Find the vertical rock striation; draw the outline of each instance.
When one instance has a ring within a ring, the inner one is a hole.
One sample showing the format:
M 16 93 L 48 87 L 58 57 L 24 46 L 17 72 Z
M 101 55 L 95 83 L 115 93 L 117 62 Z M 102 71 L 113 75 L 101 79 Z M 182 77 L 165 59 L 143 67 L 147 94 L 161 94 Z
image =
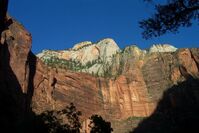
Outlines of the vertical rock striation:
M 124 50 L 120 50 L 111 56 L 111 62 L 106 68 L 108 71 L 102 76 L 94 76 L 86 72 L 80 72 L 67 69 L 63 69 L 59 67 L 46 66 L 43 62 L 39 60 L 35 80 L 44 82 L 35 82 L 36 90 L 34 103 L 35 103 L 34 109 L 38 113 L 51 108 L 59 109 L 62 106 L 70 102 L 74 102 L 79 109 L 83 112 L 85 118 L 87 118 L 93 114 L 99 114 L 111 121 L 122 120 L 132 117 L 146 117 L 153 113 L 154 109 L 166 90 L 175 84 L 177 84 L 184 81 L 187 75 L 185 73 L 189 74 L 198 79 L 198 57 L 199 49 L 176 49 L 175 47 L 168 45 L 164 45 L 152 46 L 149 51 L 140 49 L 136 46 L 127 46 Z M 48 85 L 54 83 L 52 79 L 56 79 L 56 82 L 53 87 Z M 41 101 L 37 99 L 44 97 Z
M 33 86 L 30 86 L 33 80 L 33 76 L 32 69 L 30 69 L 30 61 L 31 51 L 30 53 L 31 45 L 31 37 L 29 33 L 23 28 L 23 26 L 8 16 L 7 16 L 5 21 L 3 25 L 1 25 L 0 50 L 0 107 L 1 105 L 0 116 L 1 120 L 0 122 L 1 130 L 4 131 L 9 132 L 13 131 L 18 132 L 23 132 L 23 127 L 30 110 L 30 105 L 33 88 Z M 34 56 L 32 54 L 32 60 Z
M 31 52 L 31 36 L 23 27 L 23 26 L 14 20 L 8 17 L 1 33 L 0 56 L 0 107 L 6 107 L 1 109 L 0 116 L 2 120 L 0 124 L 6 131 L 14 130 L 21 132 L 29 113 L 33 111 L 38 114 L 47 110 L 58 110 L 72 102 L 83 114 L 82 119 L 86 120 L 93 114 L 98 114 L 103 116 L 104 118 L 113 122 L 118 121 L 122 121 L 128 118 L 135 117 L 145 117 L 153 113 L 154 109 L 166 90 L 172 86 L 184 81 L 190 75 L 198 80 L 199 76 L 199 49 L 176 49 L 175 47 L 167 45 L 159 46 L 153 46 L 149 51 L 140 49 L 136 46 L 129 46 L 121 51 L 113 39 L 105 39 L 97 43 L 86 42 L 78 44 L 68 51 L 49 51 L 39 54 L 37 59 Z M 126 125 L 117 126 L 113 124 L 115 132 L 128 129 Z M 49 59 L 55 61 L 46 63 Z

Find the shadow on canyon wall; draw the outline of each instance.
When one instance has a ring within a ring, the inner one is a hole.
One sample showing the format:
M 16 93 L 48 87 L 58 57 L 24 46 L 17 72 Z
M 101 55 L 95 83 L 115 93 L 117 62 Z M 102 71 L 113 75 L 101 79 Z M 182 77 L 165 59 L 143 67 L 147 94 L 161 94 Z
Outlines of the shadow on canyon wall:
M 12 34 L 17 34 L 18 30 L 10 26 L 14 23 L 12 19 L 7 19 L 6 14 L 1 12 L 0 16 L 0 132 L 4 131 L 8 133 L 46 133 L 53 132 L 60 133 L 64 132 L 71 133 L 79 133 L 80 131 L 81 124 L 79 120 L 79 116 L 82 112 L 76 111 L 76 107 L 72 104 L 64 110 L 60 111 L 48 111 L 38 115 L 33 112 L 31 107 L 31 103 L 34 90 L 34 78 L 36 70 L 36 62 L 37 58 L 31 51 L 27 54 L 23 47 L 24 47 L 23 41 L 19 42 L 21 38 L 17 38 L 17 35 Z M 106 130 L 109 129 L 103 126 L 105 125 L 103 122 L 96 120 L 93 129 Z M 58 116 L 53 114 L 57 114 L 61 116 L 65 115 L 69 121 L 68 125 L 60 122 L 60 118 L 56 118 Z M 14 33 L 7 35 L 7 31 L 11 30 Z M 6 2 L 6 0 L 0 0 L 0 5 L 2 2 Z M 101 127 L 98 127 L 100 123 Z
M 27 93 L 24 93 L 20 84 L 17 78 L 10 65 L 10 56 L 9 47 L 15 46 L 13 45 L 11 40 L 15 38 L 10 38 L 5 41 L 0 43 L 0 132 L 2 131 L 20 133 L 27 132 L 24 130 L 26 130 L 30 116 L 31 112 L 31 101 L 33 93 L 33 80 L 35 72 L 35 68 L 36 58 L 30 51 L 28 57 L 26 64 L 28 68 L 29 66 L 27 73 L 29 73 Z M 1 20 L 0 31 L 0 35 L 2 35 L 2 32 L 6 29 L 8 29 L 9 24 L 12 24 L 12 20 L 7 20 L 9 21 L 3 22 Z M 12 46 L 9 45 L 12 44 Z M 23 76 L 25 75 L 20 75 Z
M 162 98 L 159 102 L 157 107 L 153 114 L 149 117 L 140 122 L 137 128 L 132 131 L 131 133 L 189 133 L 198 132 L 199 130 L 199 80 L 194 78 L 191 76 L 187 74 L 186 77 L 187 77 L 185 81 L 176 85 L 173 86 L 166 91 L 164 93 Z
M 8 0 L 0 0 L 0 29 L 1 31 L 4 25 L 4 23 L 6 19 L 6 15 L 8 7 Z

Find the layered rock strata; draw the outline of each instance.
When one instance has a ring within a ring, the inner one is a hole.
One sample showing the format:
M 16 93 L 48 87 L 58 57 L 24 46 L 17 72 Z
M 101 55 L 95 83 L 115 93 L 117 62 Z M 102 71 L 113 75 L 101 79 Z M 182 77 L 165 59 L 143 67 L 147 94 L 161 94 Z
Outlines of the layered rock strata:
M 79 72 L 69 68 L 61 68 L 58 66 L 42 65 L 43 61 L 39 61 L 37 66 L 39 66 L 37 70 L 36 79 L 40 79 L 44 82 L 36 83 L 35 81 L 38 94 L 35 95 L 37 102 L 35 102 L 35 107 L 36 111 L 41 112 L 47 108 L 58 108 L 69 102 L 74 102 L 79 109 L 83 112 L 85 118 L 87 118 L 94 113 L 100 114 L 105 118 L 113 122 L 116 121 L 124 120 L 130 117 L 147 117 L 153 112 L 158 102 L 161 98 L 164 92 L 169 88 L 185 80 L 187 75 L 188 74 L 196 78 L 199 78 L 198 65 L 199 49 L 178 49 L 170 45 L 164 45 L 152 46 L 149 51 L 139 49 L 136 45 L 126 47 L 124 50 L 119 50 L 115 53 L 112 53 L 110 65 L 105 65 L 106 67 L 103 75 L 98 75 L 88 74 L 91 72 Z M 43 97 L 45 93 L 45 97 L 41 103 L 36 96 Z M 119 133 L 118 125 L 114 123 L 114 126 Z M 40 107 L 44 107 L 43 110 L 37 110 L 42 108 Z M 56 79 L 56 83 L 52 79 Z M 90 42 L 89 45 L 93 45 Z M 51 87 L 52 83 L 55 83 Z
M 146 50 L 142 50 L 135 46 L 126 47 L 124 50 L 120 50 L 116 43 L 111 39 L 106 39 L 94 44 L 87 42 L 76 45 L 72 50 L 66 51 L 66 56 L 58 56 L 61 52 L 51 51 L 49 55 L 38 56 L 42 59 L 37 58 L 30 52 L 31 44 L 31 35 L 24 29 L 22 25 L 10 18 L 5 29 L 1 32 L 1 55 L 0 53 L 1 60 L 0 69 L 1 87 L 0 100 L 2 106 L 10 106 L 1 111 L 10 113 L 1 116 L 4 121 L 4 125 L 12 123 L 7 129 L 14 127 L 22 126 L 21 118 L 26 118 L 26 115 L 31 109 L 38 114 L 44 111 L 53 109 L 58 110 L 73 102 L 76 106 L 83 114 L 82 120 L 88 119 L 93 114 L 100 114 L 106 119 L 113 122 L 116 121 L 124 120 L 130 117 L 145 117 L 150 115 L 154 110 L 159 100 L 162 96 L 164 91 L 168 88 L 185 80 L 187 76 L 191 76 L 195 78 L 199 78 L 199 49 L 178 49 L 166 46 L 167 51 L 161 50 L 166 47 L 164 46 L 159 49 L 152 52 Z M 58 66 L 59 62 L 46 63 L 43 59 L 47 59 L 53 52 L 56 59 L 68 60 L 68 63 L 75 62 L 70 60 L 72 58 L 80 63 L 80 67 L 74 64 L 67 68 L 68 65 Z M 97 66 L 104 69 L 93 69 Z M 113 128 L 118 129 L 117 124 Z M 88 61 L 93 61 L 88 65 Z M 86 63 L 88 66 L 84 67 Z

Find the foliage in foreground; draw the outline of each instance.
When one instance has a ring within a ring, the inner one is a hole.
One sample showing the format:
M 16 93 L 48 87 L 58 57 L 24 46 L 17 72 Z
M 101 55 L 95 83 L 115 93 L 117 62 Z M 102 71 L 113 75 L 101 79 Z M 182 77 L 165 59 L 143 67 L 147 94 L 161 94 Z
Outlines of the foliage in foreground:
M 81 112 L 77 110 L 73 103 L 71 103 L 71 104 L 62 110 L 60 111 L 47 111 L 39 115 L 39 118 L 44 122 L 43 125 L 42 129 L 47 131 L 45 132 L 52 133 L 80 133 L 80 131 L 81 125 L 79 117 L 81 116 Z
M 49 133 L 80 133 L 81 125 L 80 118 L 78 118 L 82 115 L 80 111 L 77 110 L 73 103 L 69 104 L 71 105 L 65 107 L 63 110 L 59 111 L 47 111 L 37 116 L 37 124 L 36 122 L 37 128 L 36 132 Z M 91 132 L 89 133 L 110 133 L 114 130 L 111 127 L 111 123 L 104 120 L 102 117 L 97 115 L 93 115 L 90 119 L 91 121 L 89 125 L 90 129 L 91 127 Z
M 192 24 L 194 19 L 195 21 L 199 20 L 199 1 L 197 0 L 167 0 L 169 1 L 165 4 L 157 4 L 155 5 L 155 9 L 156 13 L 152 16 L 147 19 L 140 21 L 140 28 L 142 28 L 144 30 L 142 34 L 143 36 L 143 38 L 148 39 L 153 37 L 157 37 L 162 35 L 168 32 L 177 33 L 180 27 L 190 27 Z M 155 2 L 155 0 L 145 0 L 143 1 L 147 1 L 151 3 Z
M 114 130 L 111 128 L 111 123 L 104 120 L 101 116 L 97 115 L 92 115 L 90 118 L 91 122 L 90 122 L 89 126 L 91 129 L 90 133 L 110 133 Z

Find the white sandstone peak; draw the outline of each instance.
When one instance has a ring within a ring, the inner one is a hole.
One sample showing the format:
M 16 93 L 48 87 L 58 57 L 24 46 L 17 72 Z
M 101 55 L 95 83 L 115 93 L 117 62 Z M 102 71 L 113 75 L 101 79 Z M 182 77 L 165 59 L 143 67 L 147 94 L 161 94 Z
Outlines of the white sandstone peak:
M 111 38 L 106 38 L 101 40 L 96 44 L 116 44 L 116 42 Z
M 151 48 L 150 46 L 149 53 L 160 52 L 174 52 L 178 49 L 177 48 L 169 44 L 155 44 L 157 45 L 153 45 Z
M 73 46 L 72 50 L 78 50 L 86 46 L 91 45 L 92 45 L 92 42 L 90 41 L 86 41 L 78 43 Z
M 96 44 L 96 48 L 97 46 L 100 52 L 100 57 L 104 58 L 108 58 L 112 56 L 112 55 L 118 53 L 116 52 L 120 51 L 120 49 L 116 43 L 113 39 L 107 38 L 108 39 L 104 39 L 100 41 Z
M 111 62 L 112 58 L 113 55 L 117 53 L 120 49 L 116 43 L 113 39 L 108 38 L 106 39 L 100 40 L 99 42 L 95 43 L 89 42 L 91 41 L 86 41 L 75 44 L 73 48 L 72 49 L 56 51 L 49 51 L 47 50 L 37 55 L 40 58 L 45 58 L 43 59 L 54 57 L 56 57 L 60 59 L 71 60 L 77 61 L 84 65 L 90 62 L 94 62 L 95 61 L 100 60 L 104 62 Z

